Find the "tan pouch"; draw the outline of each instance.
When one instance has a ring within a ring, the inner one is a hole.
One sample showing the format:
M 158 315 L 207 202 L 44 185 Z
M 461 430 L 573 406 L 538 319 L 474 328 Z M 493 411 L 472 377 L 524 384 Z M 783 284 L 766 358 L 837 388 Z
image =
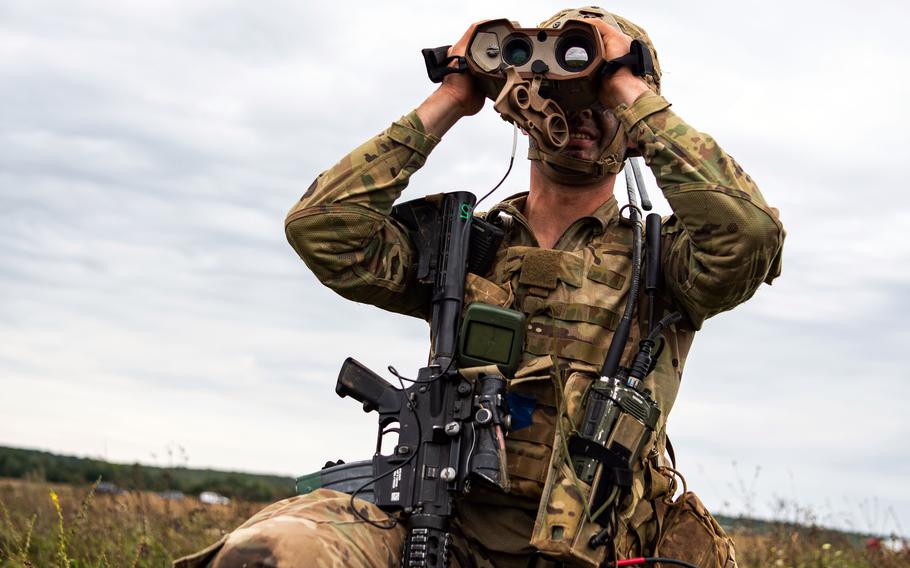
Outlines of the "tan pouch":
M 505 285 L 501 286 L 489 280 L 469 272 L 466 276 L 465 287 L 464 306 L 466 307 L 472 303 L 479 302 L 493 305 L 501 307 L 506 307 L 511 305 L 514 298 L 511 290 L 511 286 L 507 281 Z
M 605 558 L 605 547 L 594 549 L 588 546 L 588 542 L 602 527 L 588 520 L 585 510 L 585 505 L 590 497 L 590 486 L 576 478 L 570 464 L 565 463 L 563 447 L 566 442 L 557 428 L 546 481 L 530 542 L 533 547 L 552 558 L 593 567 L 599 566 Z M 582 400 L 594 377 L 594 373 L 570 372 L 565 384 L 564 392 L 567 417 L 577 424 L 583 415 Z
M 603 546 L 592 548 L 589 544 L 592 537 L 602 530 L 603 526 L 590 520 L 588 510 L 591 498 L 591 486 L 576 477 L 571 463 L 566 463 L 567 441 L 562 436 L 570 436 L 583 419 L 586 393 L 598 374 L 598 370 L 587 365 L 572 363 L 563 390 L 564 417 L 563 428 L 557 429 L 548 473 L 530 542 L 538 550 L 552 558 L 576 565 L 596 567 L 604 561 L 609 547 Z M 620 525 L 614 537 L 623 537 L 625 532 L 639 529 L 651 515 L 651 509 L 638 506 L 646 492 L 645 481 L 645 456 L 639 456 L 632 464 L 632 486 L 618 506 L 617 519 Z M 628 416 L 628 425 L 621 420 L 616 425 L 612 435 L 616 440 L 628 435 L 635 437 L 641 434 L 641 424 Z M 653 445 L 653 439 L 644 446 Z
M 661 532 L 655 552 L 656 556 L 682 560 L 703 568 L 736 568 L 734 544 L 696 495 L 691 492 L 686 492 L 668 506 L 661 522 Z
M 533 397 L 535 401 L 531 426 L 508 432 L 506 437 L 507 459 L 507 469 L 512 482 L 511 491 L 513 495 L 539 500 L 545 482 L 553 448 L 553 440 L 557 417 L 557 405 L 551 377 L 552 361 L 549 356 L 526 361 L 509 382 L 508 387 L 509 392 Z

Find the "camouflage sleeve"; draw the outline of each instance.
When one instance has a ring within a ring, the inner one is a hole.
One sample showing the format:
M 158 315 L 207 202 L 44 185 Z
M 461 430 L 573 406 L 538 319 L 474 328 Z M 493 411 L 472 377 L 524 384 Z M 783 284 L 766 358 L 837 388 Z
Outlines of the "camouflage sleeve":
M 692 128 L 669 109 L 670 104 L 658 95 L 646 92 L 630 106 L 621 105 L 615 110 L 631 139 L 651 168 L 674 213 L 666 223 L 664 230 L 664 258 L 665 282 L 676 303 L 685 311 L 696 330 L 707 318 L 729 309 L 750 298 L 762 282 L 770 283 L 780 272 L 781 251 L 785 234 L 776 211 L 768 206 L 750 176 L 711 137 Z
M 422 166 L 439 139 L 425 132 L 416 112 L 410 112 L 386 130 L 357 148 L 328 170 L 320 174 L 290 211 L 285 222 L 286 235 L 290 244 L 321 282 L 346 298 L 401 313 L 424 317 L 428 299 L 426 292 L 415 284 L 412 258 L 416 254 L 404 229 L 388 216 L 393 204 L 407 185 L 411 175 Z

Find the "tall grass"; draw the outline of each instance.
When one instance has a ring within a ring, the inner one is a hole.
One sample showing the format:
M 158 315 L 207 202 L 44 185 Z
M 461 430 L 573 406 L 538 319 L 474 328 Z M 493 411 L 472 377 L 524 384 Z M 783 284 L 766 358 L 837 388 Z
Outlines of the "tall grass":
M 73 487 L 34 481 L 0 480 L 0 567 L 54 568 L 164 567 L 180 556 L 204 548 L 241 523 L 263 506 L 257 503 L 233 503 L 227 506 L 206 506 L 191 498 L 172 502 L 149 492 L 134 492 L 117 495 L 97 495 L 94 486 Z M 737 556 L 740 568 L 910 568 L 910 552 L 866 547 L 861 538 L 805 523 L 796 523 L 789 520 L 764 524 L 760 531 L 746 520 L 730 532 L 737 544 Z
M 910 556 L 907 551 L 895 551 L 884 548 L 867 548 L 863 542 L 857 542 L 843 534 L 823 529 L 799 527 L 781 524 L 768 534 L 759 535 L 739 530 L 732 535 L 736 543 L 737 559 L 741 568 L 910 568 Z
M 241 523 L 261 508 L 263 504 L 235 502 L 226 506 L 207 506 L 190 497 L 180 501 L 166 500 L 153 493 L 133 492 L 116 495 L 97 495 L 94 490 L 96 486 L 77 487 L 13 480 L 0 480 L 0 566 L 19 567 L 104 568 L 169 566 L 174 558 L 204 548 Z

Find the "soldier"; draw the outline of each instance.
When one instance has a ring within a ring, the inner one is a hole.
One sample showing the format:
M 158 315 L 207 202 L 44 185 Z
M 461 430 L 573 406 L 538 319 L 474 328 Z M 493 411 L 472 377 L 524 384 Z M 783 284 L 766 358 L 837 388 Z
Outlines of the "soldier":
M 559 549 L 548 524 L 574 506 L 555 499 L 559 491 L 558 470 L 567 429 L 577 422 L 583 390 L 597 374 L 629 292 L 631 228 L 620 215 L 612 192 L 627 150 L 643 156 L 674 212 L 662 227 L 664 284 L 661 313 L 679 309 L 685 318 L 662 333 L 666 346 L 647 382 L 662 412 L 655 443 L 635 468 L 631 499 L 621 513 L 613 544 L 619 558 L 651 554 L 680 557 L 703 568 L 735 567 L 732 543 L 694 495 L 687 493 L 672 503 L 676 485 L 667 457 L 666 417 L 674 402 L 693 335 L 706 319 L 749 299 L 761 283 L 778 277 L 784 232 L 775 211 L 767 205 L 750 176 L 708 136 L 684 123 L 660 94 L 660 70 L 649 37 L 636 24 L 596 8 L 560 11 L 539 27 L 555 27 L 572 18 L 590 18 L 602 35 L 607 60 L 628 54 L 633 38 L 644 42 L 654 55 L 655 72 L 640 78 L 624 68 L 603 79 L 599 106 L 569 114 L 570 143 L 558 156 L 530 148 L 530 190 L 494 206 L 486 218 L 506 219 L 507 234 L 489 274 L 468 276 L 466 303 L 477 299 L 526 312 L 529 324 L 522 364 L 508 388 L 535 401 L 530 426 L 510 432 L 507 442 L 508 472 L 512 482 L 509 494 L 478 485 L 460 501 L 453 525 L 453 567 L 589 566 L 593 564 Z M 413 284 L 415 251 L 402 228 L 389 217 L 391 206 L 449 128 L 460 119 L 478 113 L 486 101 L 469 74 L 452 74 L 418 107 L 319 176 L 290 211 L 285 225 L 289 242 L 320 281 L 346 298 L 426 319 L 428 300 Z M 387 531 L 367 523 L 350 511 L 347 495 L 323 489 L 270 505 L 209 549 L 177 562 L 177 566 L 398 566 L 405 529 L 401 523 Z M 375 519 L 386 519 L 384 512 L 357 499 L 361 513 Z M 630 344 L 636 346 L 647 317 L 639 309 Z M 473 30 L 473 25 L 449 53 L 462 55 Z M 565 158 L 593 166 L 586 172 L 564 168 Z M 539 549 L 558 554 L 539 555 Z

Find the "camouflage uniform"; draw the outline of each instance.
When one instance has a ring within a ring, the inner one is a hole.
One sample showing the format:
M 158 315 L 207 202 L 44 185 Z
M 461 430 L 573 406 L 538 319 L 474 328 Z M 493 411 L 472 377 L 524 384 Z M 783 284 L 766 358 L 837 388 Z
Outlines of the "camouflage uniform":
M 526 566 L 534 546 L 562 547 L 548 531 L 548 519 L 577 514 L 560 506 L 574 489 L 559 476 L 566 439 L 580 415 L 583 392 L 597 374 L 629 293 L 632 239 L 629 224 L 621 218 L 613 197 L 593 213 L 572 223 L 552 249 L 540 249 L 523 214 L 526 195 L 517 195 L 493 207 L 487 218 L 507 219 L 508 232 L 489 275 L 468 275 L 467 299 L 520 309 L 529 316 L 523 363 L 508 388 L 535 400 L 531 426 L 510 433 L 507 441 L 510 494 L 479 488 L 463 498 L 454 525 L 456 566 Z M 674 212 L 662 227 L 664 283 L 658 316 L 679 308 L 687 317 L 662 334 L 667 344 L 646 383 L 663 412 L 654 448 L 636 467 L 632 503 L 621 512 L 617 548 L 620 557 L 645 553 L 679 554 L 706 567 L 734 566 L 731 543 L 693 494 L 669 503 L 676 485 L 665 467 L 665 420 L 674 403 L 693 336 L 707 318 L 749 299 L 760 284 L 778 276 L 784 233 L 775 210 L 769 208 L 749 175 L 709 137 L 683 122 L 660 95 L 646 92 L 631 105 L 614 109 L 629 137 L 649 165 Z M 425 319 L 429 300 L 413 286 L 415 253 L 403 228 L 389 217 L 391 206 L 440 140 L 426 133 L 416 113 L 412 111 L 318 177 L 288 214 L 286 225 L 288 241 L 322 282 L 346 298 Z M 363 523 L 348 511 L 346 497 L 324 490 L 271 505 L 230 536 L 212 566 L 254 565 L 237 561 L 268 558 L 276 565 L 348 566 L 397 566 L 403 530 L 384 531 Z M 646 325 L 646 310 L 638 309 L 624 364 Z M 710 551 L 680 551 L 698 534 L 712 542 Z M 378 510 L 358 501 L 374 518 L 384 518 Z

